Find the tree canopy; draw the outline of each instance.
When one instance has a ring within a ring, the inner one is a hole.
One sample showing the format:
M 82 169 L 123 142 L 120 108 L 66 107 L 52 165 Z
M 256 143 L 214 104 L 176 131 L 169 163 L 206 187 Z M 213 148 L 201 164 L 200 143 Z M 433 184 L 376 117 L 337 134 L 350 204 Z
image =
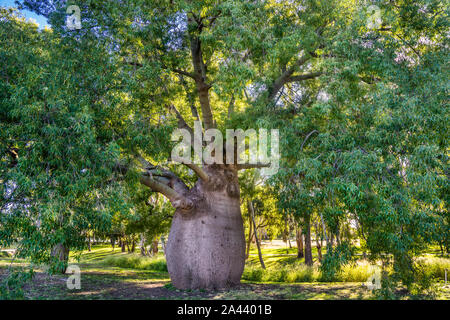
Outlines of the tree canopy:
M 280 168 L 275 176 L 260 178 L 261 186 L 255 187 L 253 173 L 240 171 L 241 198 L 253 200 L 259 214 L 264 214 L 275 230 L 281 230 L 283 215 L 292 215 L 300 226 L 309 230 L 317 220 L 315 232 L 327 242 L 327 252 L 321 266 L 332 274 L 353 255 L 354 242 L 343 235 L 351 226 L 360 244 L 372 259 L 384 259 L 395 266 L 397 278 L 408 284 L 414 281 L 413 257 L 433 243 L 449 250 L 448 197 L 449 193 L 448 24 L 448 3 L 434 0 L 407 0 L 362 2 L 305 0 L 291 1 L 184 1 L 180 0 L 126 1 L 29 1 L 18 1 L 20 6 L 48 17 L 52 29 L 40 30 L 11 9 L 0 8 L 0 195 L 0 246 L 18 243 L 19 256 L 29 258 L 36 263 L 62 263 L 51 256 L 51 249 L 60 242 L 73 249 L 82 249 L 86 243 L 85 234 L 90 230 L 107 233 L 127 221 L 128 230 L 160 230 L 150 236 L 165 232 L 174 211 L 148 200 L 157 192 L 163 194 L 176 210 L 189 210 L 195 203 L 191 196 L 199 181 L 211 186 L 216 167 L 173 164 L 169 158 L 174 142 L 169 138 L 176 127 L 192 131 L 195 121 L 201 121 L 203 129 L 260 128 L 280 130 Z M 82 29 L 70 31 L 66 25 L 66 8 L 72 4 L 80 6 Z M 383 21 L 374 28 L 368 25 L 370 3 L 377 5 Z

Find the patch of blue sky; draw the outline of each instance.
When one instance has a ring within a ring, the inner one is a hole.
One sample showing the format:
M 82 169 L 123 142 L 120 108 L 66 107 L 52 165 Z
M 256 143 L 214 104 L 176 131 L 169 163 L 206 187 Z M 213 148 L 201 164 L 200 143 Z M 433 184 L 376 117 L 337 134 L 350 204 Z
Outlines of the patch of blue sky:
M 28 20 L 30 20 L 37 24 L 39 24 L 38 25 L 40 29 L 44 29 L 46 27 L 50 28 L 50 24 L 49 26 L 47 19 L 44 16 L 38 15 L 35 13 L 28 10 L 20 10 L 21 14 Z M 0 7 L 17 7 L 14 0 L 0 0 Z

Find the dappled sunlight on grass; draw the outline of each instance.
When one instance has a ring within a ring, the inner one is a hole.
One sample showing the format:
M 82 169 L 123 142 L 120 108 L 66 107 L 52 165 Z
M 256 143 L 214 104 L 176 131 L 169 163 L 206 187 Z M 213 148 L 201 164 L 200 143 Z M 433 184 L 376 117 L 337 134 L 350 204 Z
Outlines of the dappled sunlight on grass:
M 246 264 L 241 286 L 232 290 L 209 291 L 195 290 L 178 290 L 171 285 L 163 252 L 152 258 L 142 256 L 137 253 L 122 253 L 118 247 L 114 252 L 110 245 L 97 245 L 92 247 L 92 251 L 83 251 L 78 262 L 76 253 L 71 255 L 71 264 L 76 264 L 81 268 L 82 290 L 68 290 L 65 283 L 68 275 L 47 275 L 44 268 L 37 269 L 35 278 L 27 290 L 27 297 L 33 299 L 232 299 L 299 299 L 303 300 L 340 299 L 374 299 L 373 293 L 363 285 L 370 274 L 370 264 L 366 261 L 360 261 L 356 264 L 350 264 L 343 267 L 336 280 L 342 282 L 322 282 L 317 260 L 313 267 L 307 267 L 304 263 L 304 259 L 297 259 L 296 255 L 285 255 L 282 248 L 263 248 L 263 256 L 267 269 L 261 269 L 257 255 L 251 255 Z M 446 258 L 439 258 L 432 256 L 426 256 L 419 259 L 426 265 L 430 273 L 441 277 L 445 269 L 450 267 L 450 260 Z M 0 261 L 0 277 L 6 270 L 12 261 L 11 257 L 2 257 Z M 442 291 L 438 299 L 450 299 L 450 288 Z M 13 267 L 27 265 L 24 260 L 15 260 Z

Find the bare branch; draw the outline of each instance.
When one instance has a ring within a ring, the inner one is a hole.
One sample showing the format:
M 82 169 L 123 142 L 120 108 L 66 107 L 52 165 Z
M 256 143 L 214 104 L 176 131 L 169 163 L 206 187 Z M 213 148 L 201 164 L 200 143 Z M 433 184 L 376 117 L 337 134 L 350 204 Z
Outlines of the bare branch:
M 302 152 L 304 145 L 310 137 L 312 134 L 317 133 L 319 132 L 316 130 L 314 130 L 310 132 L 306 137 L 302 144 L 300 149 L 301 149 Z
M 185 165 L 196 173 L 196 175 L 204 181 L 206 181 L 205 182 L 209 180 L 209 177 L 207 173 L 200 167 L 194 164 L 190 164 L 182 163 Z
M 209 90 L 212 86 L 206 82 L 206 66 L 203 60 L 202 54 L 201 41 L 197 35 L 191 34 L 190 37 L 190 41 L 192 61 L 194 69 L 194 74 L 201 108 L 204 125 L 205 129 L 214 128 L 214 123 L 209 97 Z M 197 24 L 198 29 L 201 33 L 202 26 Z M 191 18 L 189 18 L 189 23 L 193 23 Z
M 175 114 L 178 120 L 178 128 L 188 130 L 193 137 L 193 133 L 194 135 L 192 128 L 187 124 L 185 120 L 181 114 L 173 104 L 169 106 L 169 110 L 173 111 Z
M 172 71 L 181 75 L 183 75 L 191 78 L 195 80 L 195 74 L 179 69 L 175 68 L 173 69 L 169 69 Z
M 237 170 L 249 169 L 254 168 L 261 168 L 270 167 L 270 163 L 266 164 L 260 163 L 253 164 L 250 163 L 246 164 L 238 164 L 237 166 Z
M 147 176 L 143 176 L 140 178 L 140 182 L 153 190 L 153 191 L 161 193 L 166 196 L 169 200 L 173 201 L 174 200 L 183 198 L 183 196 L 178 193 L 173 189 L 166 185 L 166 184 L 159 182 L 152 178 Z
M 232 95 L 228 108 L 228 118 L 229 120 L 234 112 L 235 100 L 235 99 L 234 95 Z
M 286 82 L 296 82 L 305 80 L 312 79 L 316 78 L 323 74 L 322 72 L 312 72 L 314 73 L 310 73 L 299 75 L 289 77 Z
M 179 77 L 180 81 L 184 88 L 185 89 L 187 98 L 190 105 L 191 112 L 193 117 L 198 121 L 199 121 L 199 118 L 198 111 L 195 105 L 195 100 L 190 93 L 187 84 L 182 75 L 179 75 Z
M 277 94 L 287 81 L 298 68 L 303 65 L 308 61 L 310 60 L 311 56 L 309 55 L 304 55 L 304 56 L 298 59 L 291 67 L 286 70 L 274 81 L 272 85 L 269 89 L 269 100 L 272 100 Z

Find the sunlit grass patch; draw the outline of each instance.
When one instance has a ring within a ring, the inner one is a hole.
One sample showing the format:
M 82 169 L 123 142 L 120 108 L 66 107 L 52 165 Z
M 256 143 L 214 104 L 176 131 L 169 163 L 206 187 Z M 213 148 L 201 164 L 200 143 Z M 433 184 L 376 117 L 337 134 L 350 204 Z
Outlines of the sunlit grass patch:
M 445 279 L 445 270 L 447 270 L 447 277 L 450 277 L 450 259 L 430 256 L 426 256 L 428 257 L 423 257 L 417 258 L 416 262 L 424 266 L 425 271 L 427 276 L 438 279 L 443 280 Z
M 158 257 L 152 258 L 140 256 L 136 254 L 125 254 L 118 256 L 110 256 L 103 260 L 101 264 L 123 268 L 135 269 L 140 270 L 150 270 L 154 271 L 167 272 L 167 265 L 164 257 Z

